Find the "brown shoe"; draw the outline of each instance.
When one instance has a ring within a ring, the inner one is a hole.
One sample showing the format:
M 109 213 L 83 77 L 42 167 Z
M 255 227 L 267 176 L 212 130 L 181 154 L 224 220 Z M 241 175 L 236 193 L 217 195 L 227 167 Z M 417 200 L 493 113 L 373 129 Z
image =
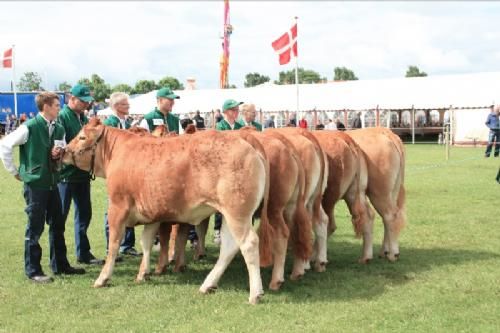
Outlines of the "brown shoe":
M 33 283 L 40 284 L 44 284 L 51 283 L 54 281 L 52 277 L 44 275 L 36 275 L 29 278 Z

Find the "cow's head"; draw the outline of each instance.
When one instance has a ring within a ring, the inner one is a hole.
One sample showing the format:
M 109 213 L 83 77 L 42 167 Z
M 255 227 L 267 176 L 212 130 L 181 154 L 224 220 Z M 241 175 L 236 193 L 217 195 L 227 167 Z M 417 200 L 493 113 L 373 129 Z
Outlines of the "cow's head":
M 102 138 L 104 133 L 105 127 L 98 118 L 92 118 L 88 124 L 83 127 L 80 131 L 67 146 L 63 158 L 63 163 L 74 165 L 83 170 L 87 170 L 93 173 L 95 155 L 95 151 L 99 142 Z

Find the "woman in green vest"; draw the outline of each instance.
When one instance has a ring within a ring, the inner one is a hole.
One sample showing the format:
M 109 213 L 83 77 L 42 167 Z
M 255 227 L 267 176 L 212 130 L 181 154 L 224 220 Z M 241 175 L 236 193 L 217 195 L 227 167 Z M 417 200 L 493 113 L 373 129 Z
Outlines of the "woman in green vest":
M 122 129 L 130 129 L 130 123 L 127 118 L 129 114 L 130 103 L 129 102 L 129 95 L 122 92 L 114 92 L 109 99 L 109 105 L 113 113 L 104 121 L 104 125 Z M 127 227 L 126 229 L 124 238 L 120 246 L 120 253 L 125 255 L 138 256 L 142 255 L 135 249 L 135 232 L 133 227 Z M 105 211 L 104 219 L 106 242 L 106 250 L 108 250 L 109 238 L 109 228 L 107 215 L 107 208 Z
M 46 221 L 49 227 L 50 266 L 54 274 L 85 274 L 85 269 L 70 266 L 67 257 L 67 250 L 64 235 L 64 222 L 59 192 L 57 186 L 59 178 L 59 172 L 56 160 L 60 159 L 65 142 L 65 132 L 63 127 L 55 122 L 60 109 L 60 100 L 57 94 L 49 92 L 43 92 L 36 96 L 35 100 L 40 113 L 35 117 L 22 124 L 13 132 L 0 141 L 0 157 L 6 169 L 18 180 L 23 181 L 24 185 L 24 195 L 28 220 L 25 233 L 25 244 L 24 259 L 25 273 L 29 279 L 35 283 L 52 283 L 53 278 L 45 275 L 40 264 L 42 252 L 39 242 Z M 13 162 L 13 150 L 14 146 L 19 146 L 20 156 L 20 168 L 16 168 Z

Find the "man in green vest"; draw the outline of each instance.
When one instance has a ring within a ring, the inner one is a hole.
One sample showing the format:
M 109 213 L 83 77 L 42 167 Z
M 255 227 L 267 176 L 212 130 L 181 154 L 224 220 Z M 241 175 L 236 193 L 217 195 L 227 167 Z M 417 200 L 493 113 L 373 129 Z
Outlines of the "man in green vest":
M 109 102 L 110 107 L 113 112 L 104 122 L 104 125 L 122 129 L 130 129 L 130 123 L 127 118 L 130 106 L 129 101 L 129 95 L 122 92 L 116 92 L 110 95 Z M 135 233 L 133 227 L 127 227 L 126 229 L 124 238 L 120 246 L 120 253 L 128 255 L 136 256 L 140 255 L 134 247 L 135 245 Z M 107 214 L 107 208 L 106 210 L 104 218 L 106 242 L 106 250 L 108 249 L 109 239 L 109 228 Z
M 239 122 L 243 127 L 248 126 L 254 127 L 257 131 L 262 131 L 262 125 L 259 123 L 255 121 L 256 116 L 256 112 L 255 105 L 253 104 L 243 104 L 242 107 L 243 117 Z
M 24 195 L 28 220 L 25 233 L 25 242 L 24 259 L 25 273 L 29 279 L 36 283 L 52 283 L 53 278 L 45 275 L 40 264 L 42 252 L 39 242 L 46 221 L 49 227 L 50 266 L 54 274 L 85 274 L 85 269 L 70 266 L 67 257 L 67 250 L 64 235 L 65 230 L 59 193 L 57 186 L 59 175 L 57 160 L 61 158 L 62 150 L 65 144 L 64 138 L 65 134 L 63 127 L 55 122 L 60 109 L 60 100 L 57 94 L 49 92 L 42 92 L 36 96 L 35 101 L 40 112 L 37 116 L 27 121 L 0 141 L 0 157 L 5 167 L 16 179 L 24 182 Z M 16 145 L 20 148 L 20 166 L 18 170 L 13 162 L 13 149 Z
M 88 171 L 84 171 L 72 165 L 65 165 L 61 172 L 61 180 L 58 186 L 61 197 L 64 221 L 66 221 L 71 205 L 72 200 L 74 204 L 74 228 L 77 262 L 87 264 L 102 265 L 105 260 L 98 259 L 92 254 L 87 232 L 92 216 L 90 181 L 90 175 Z M 70 90 L 71 96 L 67 104 L 63 108 L 58 117 L 59 123 L 64 127 L 66 134 L 66 142 L 70 142 L 79 132 L 84 125 L 88 123 L 88 118 L 83 113 L 90 108 L 90 103 L 94 100 L 88 87 L 81 84 L 77 84 Z
M 162 125 L 166 126 L 169 132 L 174 132 L 179 134 L 179 118 L 171 113 L 173 107 L 175 102 L 175 99 L 179 99 L 180 97 L 174 93 L 169 87 L 165 87 L 158 90 L 156 95 L 157 99 L 157 107 L 153 110 L 145 115 L 139 126 L 146 129 L 150 132 L 154 130 L 156 126 Z
M 224 119 L 218 122 L 216 126 L 216 130 L 222 131 L 227 130 L 235 130 L 239 129 L 243 127 L 240 123 L 236 122 L 239 112 L 239 105 L 243 104 L 243 102 L 238 102 L 232 99 L 229 99 L 224 102 L 223 107 Z
M 243 102 L 238 102 L 232 99 L 229 99 L 224 102 L 222 109 L 224 114 L 224 119 L 220 121 L 216 124 L 216 130 L 220 131 L 231 130 L 237 130 L 243 127 L 243 126 L 235 120 L 238 118 L 239 110 L 239 105 L 243 104 Z M 214 219 L 214 243 L 218 245 L 221 243 L 220 232 L 222 224 L 222 214 L 216 211 Z

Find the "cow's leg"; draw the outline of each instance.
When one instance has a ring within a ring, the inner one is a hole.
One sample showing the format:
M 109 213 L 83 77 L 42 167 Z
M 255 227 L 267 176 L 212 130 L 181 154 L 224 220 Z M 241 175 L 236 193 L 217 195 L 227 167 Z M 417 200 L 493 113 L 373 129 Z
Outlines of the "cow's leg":
M 167 266 L 169 261 L 169 245 L 171 245 L 171 240 L 169 243 L 169 240 L 171 237 L 172 224 L 170 223 L 164 222 L 159 224 L 158 232 L 160 245 L 160 252 L 157 264 L 155 270 L 155 274 L 159 275 L 166 271 Z
M 108 250 L 108 254 L 104 265 L 98 278 L 94 283 L 94 287 L 97 288 L 105 286 L 112 274 L 116 258 L 118 255 L 120 244 L 125 232 L 127 216 L 128 216 L 128 210 L 119 207 L 110 203 L 108 210 L 109 239 Z M 125 206 L 123 203 L 122 207 Z
M 393 262 L 396 261 L 399 256 L 399 247 L 398 240 L 400 228 L 398 219 L 399 219 L 398 209 L 394 202 L 386 199 L 382 200 L 377 197 L 370 197 L 370 199 L 377 211 L 381 215 L 384 225 L 384 239 L 380 254 L 380 257 L 387 257 L 388 260 Z
M 196 226 L 196 231 L 198 238 L 198 244 L 195 252 L 194 259 L 195 260 L 199 260 L 205 257 L 206 257 L 205 246 L 206 235 L 207 233 L 210 217 L 209 217 L 205 219 L 202 222 Z
M 273 242 L 273 268 L 271 281 L 268 288 L 275 291 L 279 290 L 284 281 L 284 272 L 288 242 L 289 231 L 284 218 L 284 212 L 280 209 L 273 211 L 268 211 L 268 217 L 270 221 L 273 221 L 273 226 L 275 230 Z
M 153 245 L 154 239 L 159 229 L 160 223 L 155 223 L 151 224 L 145 224 L 143 232 L 141 238 L 141 244 L 143 252 L 142 260 L 140 266 L 139 272 L 136 278 L 136 282 L 144 282 L 146 278 L 150 272 L 150 262 L 151 250 Z
M 357 236 L 361 234 L 363 238 L 363 249 L 362 256 L 359 260 L 359 263 L 367 263 L 373 259 L 373 232 L 374 214 L 368 202 L 365 194 L 360 192 L 354 188 L 350 188 L 346 193 L 344 199 L 352 217 L 352 222 Z
M 173 271 L 176 272 L 180 272 L 184 271 L 186 267 L 185 254 L 185 249 L 187 242 L 189 231 L 191 225 L 184 223 L 179 223 L 175 245 L 176 245 L 175 265 Z
M 175 259 L 175 247 L 177 235 L 179 227 L 179 225 L 177 224 L 171 224 L 171 229 L 169 241 L 168 252 L 168 259 L 169 263 L 172 263 Z
M 315 234 L 314 253 L 317 255 L 313 258 L 314 264 L 314 268 L 316 272 L 323 272 L 326 270 L 327 256 L 327 241 L 328 217 L 321 206 L 320 211 L 321 218 L 319 222 L 313 224 L 313 229 Z

